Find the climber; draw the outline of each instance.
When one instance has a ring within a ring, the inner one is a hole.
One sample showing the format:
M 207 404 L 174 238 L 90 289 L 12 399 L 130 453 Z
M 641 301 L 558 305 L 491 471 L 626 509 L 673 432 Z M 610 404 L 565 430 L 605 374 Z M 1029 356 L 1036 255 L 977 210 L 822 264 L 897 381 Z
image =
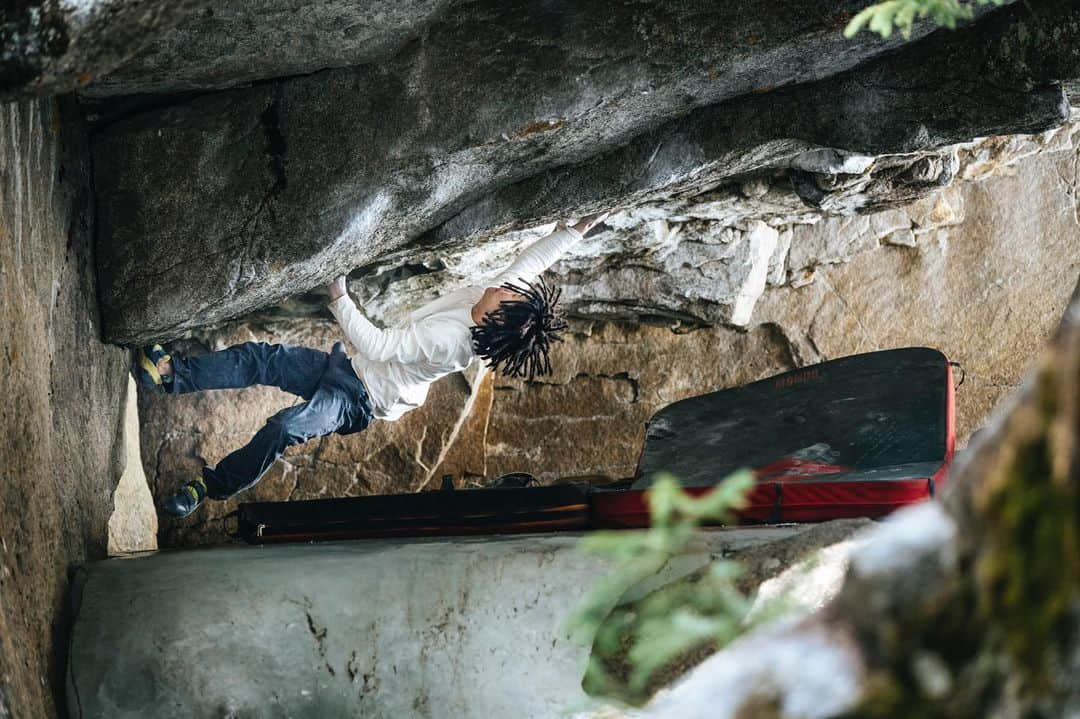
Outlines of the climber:
M 444 376 L 464 369 L 478 357 L 506 376 L 532 378 L 551 372 L 549 349 L 566 325 L 555 310 L 560 292 L 540 279 L 540 275 L 606 216 L 607 212 L 582 218 L 575 226 L 560 225 L 552 233 L 532 244 L 486 288 L 472 285 L 444 295 L 412 313 L 404 326 L 379 330 L 357 308 L 348 295 L 343 275 L 328 285 L 329 307 L 356 353 L 349 360 L 340 341 L 328 353 L 304 347 L 249 342 L 193 358 L 166 352 L 159 344 L 138 350 L 134 369 L 143 387 L 172 394 L 260 385 L 276 386 L 305 400 L 272 416 L 249 442 L 160 502 L 163 513 L 177 519 L 191 514 L 206 498 L 225 499 L 254 485 L 287 447 L 330 433 L 349 434 L 364 430 L 374 418 L 391 421 L 424 404 L 431 383 Z

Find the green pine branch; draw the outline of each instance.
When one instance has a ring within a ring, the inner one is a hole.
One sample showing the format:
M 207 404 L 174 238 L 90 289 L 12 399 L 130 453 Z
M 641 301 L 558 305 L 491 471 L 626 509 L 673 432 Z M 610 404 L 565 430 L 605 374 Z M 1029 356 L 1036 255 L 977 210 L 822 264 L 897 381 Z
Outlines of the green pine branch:
M 653 679 L 696 650 L 721 647 L 759 623 L 747 619 L 753 602 L 734 585 L 742 569 L 738 563 L 724 560 L 713 561 L 698 574 L 651 591 L 634 603 L 623 600 L 634 589 L 639 595 L 643 583 L 650 582 L 674 558 L 700 550 L 697 527 L 706 522 L 730 520 L 732 511 L 745 505 L 746 495 L 755 483 L 753 473 L 744 470 L 728 477 L 709 493 L 696 498 L 683 491 L 678 482 L 668 474 L 658 477 L 647 495 L 652 523 L 647 531 L 614 531 L 593 533 L 582 540 L 580 547 L 584 552 L 613 560 L 613 571 L 601 578 L 571 618 L 570 630 L 580 641 L 592 643 L 592 652 L 583 685 L 589 693 L 637 703 L 647 698 Z M 613 673 L 612 666 L 622 666 L 625 670 Z
M 860 12 L 849 22 L 844 31 L 844 37 L 851 38 L 865 28 L 872 32 L 876 32 L 883 38 L 889 38 L 897 29 L 905 39 L 910 37 L 912 26 L 916 20 L 930 19 L 939 26 L 954 29 L 959 21 L 972 19 L 975 5 L 1002 5 L 1005 0 L 886 0 L 866 8 Z

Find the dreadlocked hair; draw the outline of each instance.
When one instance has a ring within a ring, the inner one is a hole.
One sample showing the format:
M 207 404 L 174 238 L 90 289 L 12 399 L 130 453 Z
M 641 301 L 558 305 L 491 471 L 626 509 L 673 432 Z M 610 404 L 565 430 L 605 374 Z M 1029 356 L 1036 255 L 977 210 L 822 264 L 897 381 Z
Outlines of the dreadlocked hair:
M 558 288 L 551 286 L 541 279 L 535 283 L 520 285 L 505 283 L 502 288 L 518 294 L 523 299 L 502 301 L 498 308 L 488 313 L 479 325 L 471 327 L 473 350 L 493 369 L 500 369 L 504 376 L 524 378 L 531 382 L 535 376 L 552 373 L 549 353 L 551 342 L 562 341 L 560 334 L 568 325 L 555 309 L 562 291 Z

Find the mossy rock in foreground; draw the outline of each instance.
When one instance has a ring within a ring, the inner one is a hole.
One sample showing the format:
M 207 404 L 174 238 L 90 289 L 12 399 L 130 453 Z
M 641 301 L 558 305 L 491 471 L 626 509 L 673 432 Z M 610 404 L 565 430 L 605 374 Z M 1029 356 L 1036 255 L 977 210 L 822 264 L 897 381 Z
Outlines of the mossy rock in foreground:
M 883 586 L 849 587 L 833 612 L 834 620 L 853 623 L 868 669 L 862 698 L 851 717 L 893 717 L 1062 716 L 1078 691 L 1075 661 L 1080 645 L 1080 333 L 1080 303 L 1075 299 L 1056 339 L 1014 407 L 971 450 L 969 461 L 956 470 L 946 504 L 957 524 L 956 543 Z M 883 605 L 866 610 L 866 597 L 883 598 Z

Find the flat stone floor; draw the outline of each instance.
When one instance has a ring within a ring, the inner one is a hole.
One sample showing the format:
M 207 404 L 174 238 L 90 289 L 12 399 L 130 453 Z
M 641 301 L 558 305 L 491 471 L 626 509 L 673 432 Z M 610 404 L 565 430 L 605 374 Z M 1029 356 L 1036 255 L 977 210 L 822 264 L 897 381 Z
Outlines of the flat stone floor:
M 165 552 L 91 563 L 76 570 L 77 615 L 72 635 L 67 683 L 71 715 L 78 717 L 358 717 L 551 718 L 584 708 L 588 700 L 579 687 L 590 649 L 568 638 L 565 625 L 569 613 L 605 569 L 602 561 L 574 550 L 580 534 L 472 538 L 371 540 L 315 544 L 236 546 Z M 713 556 L 788 537 L 805 530 L 806 526 L 711 529 L 701 552 L 672 567 L 663 581 L 693 570 Z

